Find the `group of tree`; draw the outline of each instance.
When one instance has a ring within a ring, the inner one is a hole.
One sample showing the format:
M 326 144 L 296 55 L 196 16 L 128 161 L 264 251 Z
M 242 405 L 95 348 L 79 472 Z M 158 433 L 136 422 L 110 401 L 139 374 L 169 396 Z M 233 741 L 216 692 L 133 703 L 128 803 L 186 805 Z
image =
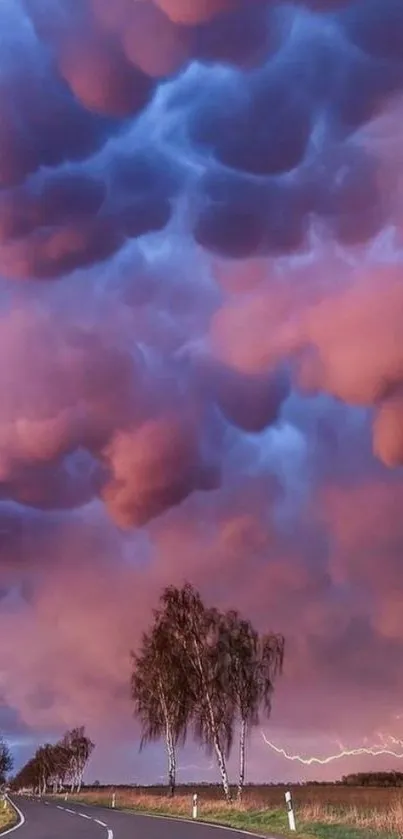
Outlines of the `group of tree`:
M 395 771 L 391 772 L 387 772 L 363 772 L 351 774 L 343 776 L 341 782 L 343 785 L 356 786 L 384 787 L 403 787 L 403 773 Z
M 62 790 L 69 783 L 72 793 L 75 789 L 78 793 L 81 788 L 84 771 L 94 748 L 94 743 L 86 736 L 84 726 L 66 732 L 61 740 L 53 744 L 47 743 L 39 747 L 34 755 L 20 770 L 13 780 L 13 789 L 31 789 L 42 796 L 50 787 L 55 792 Z
M 13 765 L 13 760 L 11 752 L 8 744 L 4 738 L 0 737 L 0 785 L 4 785 L 7 779 L 8 774 L 12 771 Z
M 168 778 L 170 794 L 174 796 L 176 780 L 176 748 L 184 743 L 189 731 L 208 753 L 216 756 L 225 798 L 231 799 L 227 763 L 233 744 L 235 730 L 239 730 L 239 760 L 238 799 L 242 796 L 245 779 L 246 740 L 251 728 L 259 724 L 260 712 L 270 715 L 275 679 L 282 671 L 284 656 L 284 637 L 275 633 L 260 636 L 251 623 L 233 610 L 222 613 L 216 608 L 207 608 L 198 592 L 188 582 L 181 589 L 171 586 L 164 589 L 150 630 L 144 633 L 139 653 L 132 653 L 133 667 L 131 689 L 136 715 L 140 720 L 142 731 L 140 749 L 148 742 L 164 738 L 168 757 Z

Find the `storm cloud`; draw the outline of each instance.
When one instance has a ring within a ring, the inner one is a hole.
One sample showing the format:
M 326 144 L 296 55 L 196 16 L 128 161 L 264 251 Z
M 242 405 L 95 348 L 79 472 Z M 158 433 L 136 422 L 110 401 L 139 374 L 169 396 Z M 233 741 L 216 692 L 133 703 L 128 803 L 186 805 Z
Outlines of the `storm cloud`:
M 397 559 L 403 545 L 398 510 L 403 460 L 402 228 L 403 12 L 399 0 L 114 0 L 2 0 L 0 16 L 0 635 L 15 639 L 17 656 L 0 644 L 1 695 L 6 708 L 21 716 L 21 726 L 58 728 L 84 721 L 100 730 L 114 707 L 120 736 L 130 723 L 126 689 L 129 652 L 148 618 L 161 585 L 189 578 L 220 606 L 239 606 L 266 630 L 268 621 L 290 637 L 290 653 L 278 720 L 279 730 L 327 733 L 338 710 L 324 699 L 330 684 L 361 714 L 359 684 L 366 684 L 368 735 L 399 709 L 402 684 L 396 669 L 403 643 L 397 593 L 402 593 Z M 290 699 L 308 673 L 313 692 L 294 707 Z M 352 711 L 348 736 L 354 736 L 358 717 Z

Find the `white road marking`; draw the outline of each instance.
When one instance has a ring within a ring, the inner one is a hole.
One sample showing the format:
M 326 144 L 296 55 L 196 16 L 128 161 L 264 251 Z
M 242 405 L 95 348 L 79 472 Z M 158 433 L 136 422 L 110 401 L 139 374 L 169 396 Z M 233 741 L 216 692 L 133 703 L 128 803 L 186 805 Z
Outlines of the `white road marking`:
M 56 808 L 62 811 L 67 812 L 74 815 L 77 815 L 88 820 L 92 820 L 101 826 L 107 829 L 107 839 L 113 839 L 113 831 L 108 828 L 107 824 L 99 819 L 93 818 L 85 813 L 83 813 L 64 807 L 60 805 L 56 805 Z M 20 817 L 21 820 L 19 824 L 1 834 L 1 837 L 6 834 L 11 832 L 21 826 L 25 822 L 25 818 L 23 814 L 19 810 L 14 803 L 10 801 L 10 804 L 12 804 Z M 91 807 L 93 805 L 87 805 L 83 803 L 81 806 Z M 49 805 L 49 802 L 43 802 L 48 805 Z
M 231 831 L 236 834 L 253 837 L 255 839 L 275 839 L 270 835 L 265 835 L 259 834 L 239 828 L 237 828 L 227 825 L 221 825 L 202 820 L 196 820 L 179 817 L 156 814 L 146 813 L 139 811 L 128 810 L 122 809 L 123 810 L 115 809 L 114 813 L 123 815 L 142 816 L 147 818 L 164 819 L 168 821 L 183 822 L 187 824 L 199 825 L 218 830 Z M 108 835 L 107 839 L 113 839 L 113 832 L 108 829 Z M 80 806 L 86 806 L 93 809 L 96 805 L 90 804 L 85 805 L 83 801 Z M 107 807 L 100 807 L 99 809 L 111 810 Z M 93 820 L 107 827 L 96 819 Z
M 4 836 L 16 830 L 22 826 L 25 822 L 25 816 L 13 801 L 7 796 L 6 797 L 9 803 L 14 809 L 19 817 L 19 822 L 15 825 L 2 833 L 1 836 Z

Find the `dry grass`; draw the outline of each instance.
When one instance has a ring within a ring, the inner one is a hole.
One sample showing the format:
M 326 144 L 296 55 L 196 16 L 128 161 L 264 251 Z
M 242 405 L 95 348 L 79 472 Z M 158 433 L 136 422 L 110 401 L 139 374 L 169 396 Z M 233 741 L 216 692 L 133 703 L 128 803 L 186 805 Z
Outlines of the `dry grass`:
M 299 818 L 306 823 L 312 823 L 319 822 L 329 824 L 343 824 L 350 825 L 379 833 L 390 834 L 403 837 L 403 800 L 397 800 L 382 808 L 375 806 L 375 802 L 363 808 L 358 805 L 350 805 L 343 808 L 326 806 L 318 802 L 308 805 L 303 805 L 299 812 Z
M 120 808 L 190 817 L 193 793 L 198 792 L 200 818 L 266 832 L 288 833 L 284 799 L 284 791 L 289 787 L 292 792 L 299 836 L 334 837 L 360 837 L 377 836 L 403 839 L 403 789 L 348 787 L 334 785 L 322 786 L 311 785 L 292 787 L 278 786 L 246 787 L 243 803 L 229 805 L 224 802 L 219 787 L 205 785 L 199 786 L 178 787 L 177 794 L 173 800 L 168 798 L 166 789 L 162 787 L 146 788 L 116 788 L 116 806 Z M 84 790 L 80 797 L 90 802 L 111 806 L 112 788 Z
M 3 807 L 3 803 L 4 802 L 0 801 L 0 834 L 4 831 L 10 828 L 17 822 L 17 818 L 15 810 L 7 802 L 6 807 Z

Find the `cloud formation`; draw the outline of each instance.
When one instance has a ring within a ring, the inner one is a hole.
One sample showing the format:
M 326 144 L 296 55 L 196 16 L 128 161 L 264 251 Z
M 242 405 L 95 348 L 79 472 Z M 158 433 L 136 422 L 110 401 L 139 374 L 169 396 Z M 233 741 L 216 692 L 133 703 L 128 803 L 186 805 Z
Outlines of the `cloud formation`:
M 336 708 L 358 708 L 363 737 L 398 714 L 402 686 L 398 664 L 402 649 L 399 504 L 403 458 L 402 253 L 402 159 L 400 137 L 403 84 L 403 14 L 399 0 L 191 0 L 3 0 L 0 19 L 0 637 L 15 639 L 14 652 L 0 644 L 2 704 L 26 726 L 42 731 L 85 722 L 102 733 L 105 718 L 115 717 L 117 734 L 131 725 L 127 691 L 128 652 L 145 626 L 161 585 L 190 578 L 211 602 L 243 608 L 263 628 L 284 631 L 289 641 L 287 669 L 276 712 L 278 732 L 321 738 L 344 723 Z M 352 710 L 346 737 L 357 734 L 357 718 Z M 364 683 L 368 700 L 364 715 L 359 696 Z M 310 686 L 295 704 L 302 682 Z

